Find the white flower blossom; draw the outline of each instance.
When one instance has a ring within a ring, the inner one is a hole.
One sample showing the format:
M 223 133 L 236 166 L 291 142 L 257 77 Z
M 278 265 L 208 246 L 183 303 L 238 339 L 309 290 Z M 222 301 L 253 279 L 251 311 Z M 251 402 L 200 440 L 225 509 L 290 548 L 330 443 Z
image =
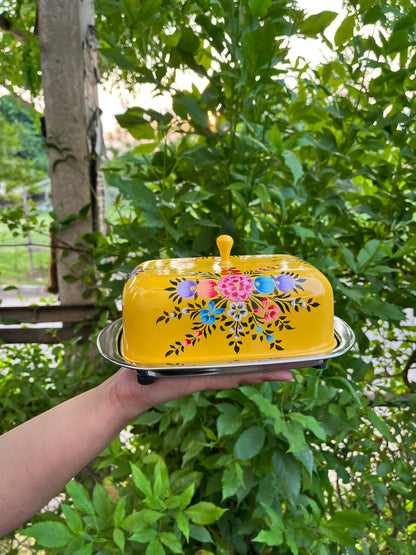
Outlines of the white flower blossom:
M 241 302 L 232 302 L 229 307 L 229 309 L 227 313 L 227 315 L 234 319 L 237 323 L 238 322 L 243 318 L 245 318 L 248 314 L 248 312 L 245 306 L 245 303 L 240 301 Z

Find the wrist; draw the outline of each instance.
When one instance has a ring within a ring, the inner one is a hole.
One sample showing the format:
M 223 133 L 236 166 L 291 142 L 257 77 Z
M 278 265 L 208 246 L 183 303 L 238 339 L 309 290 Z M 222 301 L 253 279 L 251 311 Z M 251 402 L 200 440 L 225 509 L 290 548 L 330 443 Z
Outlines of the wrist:
M 114 420 L 120 425 L 121 430 L 132 420 L 137 416 L 149 408 L 148 404 L 142 397 L 142 387 L 138 384 L 135 371 L 124 368 L 120 368 L 115 374 L 108 379 L 105 383 L 108 389 L 107 394 L 107 402 L 109 406 L 109 410 L 113 416 Z

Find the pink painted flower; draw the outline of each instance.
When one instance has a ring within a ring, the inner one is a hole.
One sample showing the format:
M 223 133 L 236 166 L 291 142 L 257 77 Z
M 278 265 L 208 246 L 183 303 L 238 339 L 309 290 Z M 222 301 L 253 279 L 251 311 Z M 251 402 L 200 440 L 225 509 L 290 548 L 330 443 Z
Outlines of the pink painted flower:
M 204 279 L 199 281 L 196 287 L 196 292 L 203 298 L 209 299 L 217 297 L 219 293 L 218 290 L 218 285 L 216 281 L 211 279 Z
M 219 290 L 223 296 L 234 302 L 246 301 L 253 291 L 254 287 L 254 283 L 252 279 L 244 275 L 230 275 L 223 277 L 219 280 L 218 285 Z
M 200 330 L 198 330 L 194 332 L 194 337 L 198 338 L 201 337 L 202 333 L 202 331 Z
M 278 319 L 280 314 L 280 309 L 277 305 L 269 304 L 269 300 L 265 297 L 262 302 L 262 307 L 264 308 L 256 307 L 253 311 L 263 317 L 266 322 L 274 321 Z
M 190 345 L 191 344 L 191 340 L 187 339 L 186 338 L 183 342 L 183 346 L 185 346 L 185 347 Z

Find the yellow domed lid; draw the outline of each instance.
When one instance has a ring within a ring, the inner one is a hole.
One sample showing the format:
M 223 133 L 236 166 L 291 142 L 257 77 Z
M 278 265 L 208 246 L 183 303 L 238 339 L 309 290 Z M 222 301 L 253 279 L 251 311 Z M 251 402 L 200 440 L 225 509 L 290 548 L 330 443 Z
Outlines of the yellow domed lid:
M 168 259 L 148 261 L 136 267 L 127 280 L 123 293 L 123 330 L 121 348 L 123 356 L 134 364 L 175 366 L 226 361 L 262 360 L 320 356 L 332 351 L 335 347 L 333 293 L 327 278 L 315 267 L 296 257 L 283 255 L 231 256 L 233 240 L 224 234 L 218 238 L 219 257 Z

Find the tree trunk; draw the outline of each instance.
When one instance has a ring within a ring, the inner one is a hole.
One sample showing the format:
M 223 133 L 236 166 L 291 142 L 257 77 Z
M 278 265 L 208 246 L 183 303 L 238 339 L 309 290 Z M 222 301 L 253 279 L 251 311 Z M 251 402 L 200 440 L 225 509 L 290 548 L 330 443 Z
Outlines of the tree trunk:
M 41 54 L 42 79 L 45 103 L 45 117 L 51 177 L 53 209 L 57 217 L 58 227 L 54 234 L 58 285 L 61 305 L 90 304 L 92 300 L 88 293 L 93 277 L 91 271 L 92 261 L 82 236 L 92 231 L 104 231 L 105 201 L 103 180 L 98 178 L 101 159 L 104 153 L 97 88 L 99 79 L 97 67 L 93 0 L 38 0 L 39 35 Z

